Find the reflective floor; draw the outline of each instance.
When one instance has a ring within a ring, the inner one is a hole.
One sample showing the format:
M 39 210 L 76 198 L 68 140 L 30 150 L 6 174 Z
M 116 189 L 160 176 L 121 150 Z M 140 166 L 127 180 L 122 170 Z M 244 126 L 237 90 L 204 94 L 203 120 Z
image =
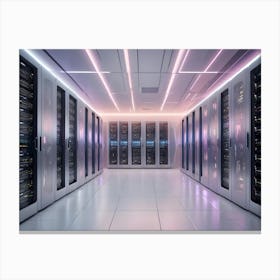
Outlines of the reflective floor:
M 121 231 L 143 231 L 227 231 L 259 231 L 261 227 L 261 219 L 199 184 L 177 170 L 139 170 L 105 170 L 100 176 L 46 208 L 20 225 L 20 230 L 25 231 Z

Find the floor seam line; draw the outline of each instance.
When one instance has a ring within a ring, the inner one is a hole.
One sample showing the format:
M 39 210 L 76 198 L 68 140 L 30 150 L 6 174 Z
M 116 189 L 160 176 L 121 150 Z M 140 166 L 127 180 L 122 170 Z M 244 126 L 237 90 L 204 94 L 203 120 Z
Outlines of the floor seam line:
M 108 230 L 109 232 L 111 229 L 111 227 L 116 214 L 118 207 L 120 199 L 120 195 L 119 194 L 118 200 L 114 213 L 110 224 Z

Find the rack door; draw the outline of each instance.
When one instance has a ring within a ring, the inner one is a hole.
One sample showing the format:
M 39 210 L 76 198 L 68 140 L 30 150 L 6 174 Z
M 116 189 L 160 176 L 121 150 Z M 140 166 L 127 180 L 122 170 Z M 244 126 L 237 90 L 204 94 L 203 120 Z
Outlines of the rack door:
M 29 206 L 37 201 L 37 150 L 38 146 L 37 135 L 37 68 L 22 57 L 20 57 L 20 78 L 19 101 L 19 110 L 20 124 L 19 128 L 20 132 L 19 147 L 19 202 L 20 210 Z
M 117 165 L 118 163 L 118 123 L 116 122 L 110 122 L 109 125 L 109 165 Z
M 247 157 L 248 153 L 247 132 L 247 122 L 248 118 L 246 96 L 246 88 L 243 75 L 241 75 L 235 79 L 232 85 L 232 100 L 233 108 L 232 123 L 232 146 L 231 150 L 232 158 L 231 164 L 232 168 L 232 200 L 245 208 L 247 204 L 247 180 L 248 174 Z
M 250 72 L 251 87 L 251 200 L 255 203 L 261 205 L 261 65 L 259 65 Z
M 69 148 L 69 186 L 77 181 L 77 103 L 76 99 L 71 96 L 69 96 L 69 144 L 68 142 Z
M 142 138 L 141 131 L 141 122 L 132 122 L 131 125 L 131 155 L 132 159 L 131 164 L 134 166 L 140 165 L 142 164 L 141 157 L 142 153 L 141 148 L 142 150 L 141 136 Z
M 65 92 L 62 88 L 58 86 L 57 89 L 57 190 L 61 190 L 61 189 L 65 188 Z
M 128 122 L 120 122 L 119 125 L 119 164 L 122 165 L 128 165 Z
M 228 88 L 221 93 L 221 186 L 226 189 L 230 189 L 230 123 L 229 102 L 229 95 Z
M 146 165 L 155 165 L 156 163 L 156 153 L 155 140 L 156 130 L 156 126 L 155 122 L 150 122 L 146 123 Z
M 91 140 L 92 144 L 91 148 L 92 164 L 92 174 L 95 174 L 95 157 L 96 159 L 95 152 L 95 148 L 96 144 L 95 137 L 95 115 L 94 113 L 90 114 L 92 115 L 92 120 L 91 125 L 92 123 L 91 136 Z
M 168 149 L 168 122 L 160 122 L 159 125 L 159 151 L 160 149 L 159 156 L 159 164 L 162 165 L 168 165 L 169 160 Z

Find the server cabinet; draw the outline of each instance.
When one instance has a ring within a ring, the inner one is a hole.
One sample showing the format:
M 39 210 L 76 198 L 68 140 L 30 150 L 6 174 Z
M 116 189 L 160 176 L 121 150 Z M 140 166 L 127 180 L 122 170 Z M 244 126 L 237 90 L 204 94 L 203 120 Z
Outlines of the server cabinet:
M 20 122 L 19 127 L 19 198 L 20 220 L 23 220 L 37 211 L 37 187 L 38 183 L 37 172 L 37 152 L 40 148 L 37 136 L 38 132 L 37 115 L 38 85 L 38 69 L 34 65 L 27 61 L 24 57 L 20 56 L 19 66 L 20 70 L 19 77 L 20 84 L 19 85 L 19 118 Z
M 87 151 L 88 169 L 88 177 L 86 178 L 91 179 L 92 177 L 92 113 L 90 109 L 88 107 L 87 125 Z
M 57 98 L 57 88 L 55 79 L 46 71 L 42 71 L 42 103 L 41 112 L 42 116 L 41 131 L 41 175 L 42 173 L 41 182 L 41 203 L 40 208 L 44 208 L 50 204 L 55 200 L 55 192 L 57 188 L 57 171 L 56 173 L 57 159 L 56 157 L 57 153 L 57 126 L 56 128 L 57 116 L 56 118 L 57 112 L 56 104 Z
M 163 165 L 167 166 L 169 163 L 169 138 L 168 140 L 169 135 L 169 131 L 168 122 L 160 122 L 159 125 L 159 165 Z
M 221 131 L 220 129 L 221 137 L 221 187 L 225 188 L 225 189 L 229 190 L 230 186 L 230 120 L 229 93 L 228 88 L 221 93 Z
M 191 139 L 192 145 L 191 149 L 192 151 L 192 177 L 195 177 L 196 163 L 196 151 L 195 147 L 196 137 L 196 133 L 194 132 L 196 132 L 195 128 L 196 130 L 195 115 L 195 111 L 193 111 L 192 114 L 192 141 Z
M 117 165 L 118 163 L 118 123 L 116 122 L 109 122 L 109 165 Z
M 199 175 L 199 181 L 201 181 L 202 173 L 202 107 L 199 107 L 199 118 L 198 123 L 199 127 L 198 136 L 199 139 L 198 144 L 198 164 L 199 172 L 198 177 Z
M 193 129 L 194 127 L 194 134 L 193 132 L 194 138 L 194 171 L 193 175 L 196 180 L 200 181 L 200 175 L 201 171 L 200 166 L 201 166 L 200 159 L 200 128 L 200 109 L 199 107 L 193 112 L 194 116 L 193 118 L 194 120 L 194 124 Z
M 98 145 L 98 136 L 99 138 L 98 133 L 98 122 L 97 115 L 95 115 L 95 170 L 98 175 L 99 170 L 98 169 L 98 159 L 99 157 L 98 152 L 99 148 Z
M 119 165 L 128 166 L 129 162 L 129 154 L 128 145 L 129 127 L 128 122 L 119 122 Z
M 99 150 L 100 162 L 100 166 L 99 171 L 102 171 L 103 169 L 104 151 L 103 153 L 103 149 L 104 145 L 103 140 L 104 142 L 103 137 L 103 121 L 101 117 L 99 117 L 100 121 L 100 146 L 99 144 L 100 148 Z
M 146 133 L 146 137 L 145 146 L 146 150 L 145 155 L 146 161 L 145 161 L 147 166 L 156 164 L 156 141 L 155 143 L 156 137 L 156 123 L 154 122 L 147 122 L 146 125 L 145 129 Z
M 66 109 L 66 92 L 61 86 L 57 86 L 56 109 L 57 113 L 56 117 L 57 119 L 56 126 L 57 124 L 56 140 L 57 152 L 56 156 L 57 160 L 56 169 L 56 185 L 55 200 L 65 195 L 67 187 L 66 186 L 66 144 L 65 146 L 66 140 L 66 115 L 65 117 Z
M 69 163 L 68 161 L 69 169 L 69 185 L 71 185 L 77 182 L 77 102 L 75 98 L 70 95 L 69 98 L 69 136 L 68 143 Z
M 142 136 L 141 132 L 142 132 L 141 126 L 141 122 L 132 122 L 131 125 L 131 162 L 132 166 L 141 166 L 142 162 Z
M 189 157 L 190 151 L 190 137 L 189 128 L 190 130 L 189 125 L 189 116 L 187 116 L 186 119 L 186 148 L 185 146 L 186 152 L 186 170 L 187 174 L 189 172 L 190 164 L 190 155 Z
M 91 122 L 92 126 L 91 131 L 91 140 L 92 144 L 91 149 L 92 168 L 91 172 L 93 173 L 91 174 L 95 174 L 96 170 L 95 169 L 95 160 L 96 156 L 95 153 L 96 155 L 95 148 L 96 144 L 95 137 L 95 115 L 93 112 L 91 115 Z
M 101 129 L 100 118 L 101 117 L 97 116 L 97 130 L 98 132 L 97 137 L 98 149 L 97 154 L 98 152 L 97 156 L 98 154 L 97 163 L 97 168 L 98 172 L 100 171 L 100 167 L 101 153 Z
M 258 215 L 261 215 L 261 62 L 259 58 L 249 69 L 248 74 L 248 78 L 249 82 L 248 86 L 250 90 L 250 115 L 251 125 L 249 129 L 250 133 L 248 141 L 250 146 L 249 167 L 250 165 L 250 178 L 248 191 L 249 205 L 250 210 Z
M 187 166 L 188 168 L 186 173 L 192 177 L 193 171 L 193 150 L 192 152 L 193 146 L 193 134 L 192 136 L 193 130 L 193 126 L 192 113 L 190 113 L 187 118 L 188 133 L 187 138 L 188 136 L 188 145 L 187 149 L 188 162 Z
M 181 144 L 182 142 L 181 151 L 181 168 L 184 169 L 185 169 L 185 144 L 186 146 L 185 139 L 185 122 L 184 118 L 181 122 Z
M 208 171 L 209 169 L 208 178 L 208 184 L 210 188 L 216 191 L 218 186 L 218 165 L 219 157 L 218 136 L 219 138 L 218 131 L 218 102 L 216 94 L 209 102 L 209 121 L 208 146 L 209 150 L 208 155 L 209 158 L 208 163 Z
M 89 109 L 85 108 L 85 128 L 84 132 L 85 146 L 84 152 L 85 152 L 84 158 L 85 160 L 85 177 L 89 176 L 88 175 L 88 110 Z
M 201 181 L 204 185 L 208 186 L 208 168 L 209 162 L 208 164 L 209 159 L 208 152 L 209 148 L 208 141 L 209 134 L 208 123 L 208 104 L 206 103 L 204 103 L 202 107 L 202 121 L 201 119 L 202 125 L 202 144 L 201 142 L 202 148 L 202 168 Z
M 231 133 L 232 145 L 230 152 L 232 156 L 231 164 L 232 174 L 232 200 L 245 208 L 247 207 L 247 202 L 248 168 L 247 159 L 249 150 L 247 138 L 248 136 L 248 120 L 249 116 L 248 109 L 248 93 L 246 88 L 245 77 L 244 73 L 240 73 L 232 82 L 232 129 Z

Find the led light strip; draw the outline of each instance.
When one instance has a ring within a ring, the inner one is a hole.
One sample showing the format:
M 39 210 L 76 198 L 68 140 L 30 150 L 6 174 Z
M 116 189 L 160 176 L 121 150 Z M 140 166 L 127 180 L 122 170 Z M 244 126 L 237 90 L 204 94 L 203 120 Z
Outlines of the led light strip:
M 184 65 L 187 58 L 190 52 L 190 49 L 188 49 L 184 58 L 179 69 L 179 73 L 182 73 L 182 70 L 181 72 L 183 65 Z
M 172 116 L 177 117 L 175 116 L 180 116 L 180 117 L 184 115 L 183 111 L 182 113 L 106 113 L 102 114 L 102 117 L 123 117 L 125 116 L 130 117 L 137 116 L 141 117 L 152 116 L 164 116 L 162 117 L 168 116 Z
M 100 70 L 99 69 L 98 64 L 96 62 L 94 57 L 92 53 L 89 49 L 86 49 L 85 51 L 89 58 L 97 73 L 105 88 L 109 96 L 115 107 L 118 111 L 120 111 L 118 106 L 114 99 L 109 87 L 102 74 Z
M 207 72 L 203 71 L 181 71 L 178 73 L 183 74 L 214 74 L 221 73 L 223 72 L 213 71 L 205 71 Z
M 70 91 L 86 105 L 93 111 L 99 115 L 102 115 L 96 111 L 93 107 L 72 88 L 64 81 L 59 77 L 55 74 L 53 72 L 44 62 L 29 50 L 28 49 L 24 49 L 25 52 L 31 57 L 47 71 L 56 79 Z
M 77 74 L 98 74 L 98 72 L 94 71 L 80 71 L 71 70 L 67 71 L 59 71 L 62 73 Z M 104 74 L 108 74 L 112 72 L 106 71 L 101 71 L 100 73 Z
M 130 66 L 128 50 L 127 49 L 123 49 L 124 53 L 126 67 L 128 78 L 130 91 L 131 97 L 131 99 L 133 111 L 135 111 L 134 97 L 132 85 L 132 81 L 130 71 Z
M 178 69 L 179 64 L 181 60 L 182 56 L 184 52 L 184 50 L 180 49 L 177 56 L 172 72 L 172 74 L 167 88 L 163 102 L 160 108 L 161 112 L 162 111 L 168 97 L 170 93 L 170 90 L 175 78 L 175 74 Z
M 223 50 L 224 49 L 221 49 L 210 62 L 206 68 L 204 69 L 203 73 L 207 72 L 207 71 L 212 65 L 216 60 Z M 193 83 L 190 89 L 189 88 L 190 92 L 192 90 L 194 86 L 197 82 L 201 76 L 201 74 L 199 74 Z
M 239 74 L 247 68 L 259 58 L 261 57 L 261 54 L 258 54 L 257 56 L 253 58 L 253 59 L 240 69 L 232 76 L 216 88 L 212 91 L 203 99 L 197 104 L 189 110 L 184 113 L 184 115 L 186 115 L 190 113 L 192 111 L 197 107 L 201 105 L 203 102 L 209 98 L 218 91 L 222 88 L 228 83 L 232 80 Z

